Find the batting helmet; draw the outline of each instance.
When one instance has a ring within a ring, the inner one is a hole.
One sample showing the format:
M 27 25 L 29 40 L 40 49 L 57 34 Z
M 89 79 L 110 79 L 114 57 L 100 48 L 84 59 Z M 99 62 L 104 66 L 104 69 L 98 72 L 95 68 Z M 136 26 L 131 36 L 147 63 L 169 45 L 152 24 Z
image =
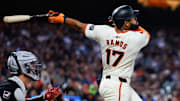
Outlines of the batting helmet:
M 123 5 L 117 8 L 112 12 L 112 16 L 109 17 L 109 19 L 113 21 L 115 23 L 116 27 L 121 27 L 123 25 L 124 21 L 126 21 L 133 17 L 137 16 L 139 14 L 139 10 L 133 10 L 133 8 L 131 6 L 127 5 Z

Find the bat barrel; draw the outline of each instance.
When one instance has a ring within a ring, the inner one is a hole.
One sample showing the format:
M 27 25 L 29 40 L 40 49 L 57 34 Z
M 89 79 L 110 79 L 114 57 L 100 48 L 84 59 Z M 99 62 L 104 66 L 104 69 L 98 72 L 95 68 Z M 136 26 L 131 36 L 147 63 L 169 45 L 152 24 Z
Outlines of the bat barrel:
M 12 23 L 19 22 L 26 21 L 30 19 L 31 19 L 32 16 L 28 15 L 15 15 L 11 16 L 5 16 L 3 19 L 4 22 L 7 23 Z
M 5 16 L 3 19 L 3 21 L 6 23 L 10 23 L 21 22 L 29 20 L 32 18 L 34 18 L 47 17 L 51 15 L 49 14 L 40 14 L 38 15 L 32 15 L 34 16 L 26 15 L 19 15 Z

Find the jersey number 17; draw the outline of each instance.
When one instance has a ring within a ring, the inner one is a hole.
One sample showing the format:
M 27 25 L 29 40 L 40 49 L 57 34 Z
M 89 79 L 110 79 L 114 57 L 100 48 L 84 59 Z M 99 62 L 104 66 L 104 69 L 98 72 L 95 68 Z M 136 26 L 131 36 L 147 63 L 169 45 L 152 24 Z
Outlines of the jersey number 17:
M 106 62 L 109 66 L 110 64 L 110 59 L 113 55 L 114 56 L 118 55 L 117 59 L 113 62 L 112 66 L 115 67 L 118 65 L 124 56 L 124 52 L 120 52 L 115 50 L 107 49 L 106 50 L 106 57 L 107 55 L 106 60 Z M 112 54 L 112 55 L 111 56 L 111 54 Z

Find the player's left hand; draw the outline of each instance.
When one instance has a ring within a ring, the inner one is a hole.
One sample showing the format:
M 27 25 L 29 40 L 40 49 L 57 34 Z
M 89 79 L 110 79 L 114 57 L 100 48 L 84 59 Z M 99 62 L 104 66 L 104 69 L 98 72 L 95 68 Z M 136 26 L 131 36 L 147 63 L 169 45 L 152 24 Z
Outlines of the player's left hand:
M 45 94 L 45 99 L 49 101 L 53 101 L 58 100 L 59 101 L 63 101 L 62 94 L 59 90 L 59 86 L 58 88 L 52 87 L 54 88 L 49 88 L 47 92 Z

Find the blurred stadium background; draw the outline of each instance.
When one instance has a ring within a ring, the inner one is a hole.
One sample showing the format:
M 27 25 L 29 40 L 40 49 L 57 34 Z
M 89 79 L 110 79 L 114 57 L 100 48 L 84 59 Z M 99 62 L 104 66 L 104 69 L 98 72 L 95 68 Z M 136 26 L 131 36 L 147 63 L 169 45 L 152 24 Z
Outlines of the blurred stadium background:
M 108 16 L 112 13 L 113 9 L 123 4 L 128 4 L 136 9 L 140 9 L 141 13 L 138 19 L 141 25 L 150 32 L 151 36 L 150 44 L 140 52 L 136 61 L 135 70 L 131 84 L 143 99 L 143 101 L 180 101 L 180 27 L 180 0 L 110 0 L 106 1 L 84 0 L 79 0 L 71 1 L 73 0 L 57 1 L 56 0 L 46 1 L 39 0 L 33 1 L 9 0 L 9 1 L 1 3 L 0 12 L 1 17 L 0 28 L 0 82 L 6 79 L 9 75 L 6 64 L 9 53 L 16 50 L 27 50 L 32 51 L 39 56 L 43 63 L 42 77 L 41 81 L 34 83 L 32 87 L 28 92 L 28 96 L 33 96 L 42 93 L 48 86 L 49 82 L 53 83 L 54 86 L 61 85 L 64 93 L 64 98 L 68 101 L 104 101 L 99 95 L 96 80 L 97 74 L 102 70 L 101 59 L 101 55 L 99 45 L 93 40 L 88 39 L 72 29 L 64 25 L 58 24 L 48 24 L 47 19 L 34 19 L 30 21 L 20 23 L 6 24 L 2 22 L 2 17 L 5 15 L 28 14 L 36 14 L 47 13 L 50 9 L 64 13 L 70 17 L 76 18 L 84 22 L 98 24 L 108 24 L 107 21 Z M 14 5 L 9 6 L 9 2 Z

